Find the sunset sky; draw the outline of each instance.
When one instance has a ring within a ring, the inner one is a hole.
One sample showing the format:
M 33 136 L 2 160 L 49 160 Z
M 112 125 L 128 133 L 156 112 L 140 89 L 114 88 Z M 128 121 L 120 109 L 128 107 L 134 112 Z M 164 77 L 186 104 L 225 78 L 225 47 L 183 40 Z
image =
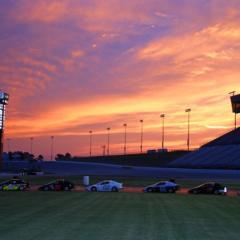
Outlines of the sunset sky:
M 187 119 L 186 108 L 191 108 L 191 147 L 195 148 L 233 128 L 233 116 L 228 93 L 235 90 L 240 92 L 240 0 L 234 0 L 63 0 L 2 0 L 0 8 L 0 90 L 11 94 L 7 112 L 5 135 L 5 150 L 30 150 L 30 137 L 34 137 L 34 154 L 42 153 L 49 158 L 50 136 L 55 136 L 54 145 L 54 153 L 70 152 L 74 155 L 89 155 L 89 130 L 93 130 L 93 155 L 102 154 L 102 147 L 107 141 L 107 127 L 111 127 L 110 136 L 110 154 L 123 153 L 123 124 L 127 122 L 127 152 L 138 152 L 140 143 L 140 119 L 144 119 L 144 150 L 161 147 L 161 123 L 160 114 L 165 113 L 166 147 L 170 149 L 186 149 L 187 129 Z

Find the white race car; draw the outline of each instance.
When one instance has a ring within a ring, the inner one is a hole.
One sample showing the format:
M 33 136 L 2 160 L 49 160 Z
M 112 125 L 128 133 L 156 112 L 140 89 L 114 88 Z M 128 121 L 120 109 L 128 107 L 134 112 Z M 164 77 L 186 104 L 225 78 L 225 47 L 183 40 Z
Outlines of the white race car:
M 100 192 L 106 192 L 104 191 L 112 192 L 117 192 L 122 189 L 123 189 L 123 184 L 112 180 L 106 180 L 102 181 L 92 185 L 86 187 L 86 190 L 94 192 L 98 191 Z

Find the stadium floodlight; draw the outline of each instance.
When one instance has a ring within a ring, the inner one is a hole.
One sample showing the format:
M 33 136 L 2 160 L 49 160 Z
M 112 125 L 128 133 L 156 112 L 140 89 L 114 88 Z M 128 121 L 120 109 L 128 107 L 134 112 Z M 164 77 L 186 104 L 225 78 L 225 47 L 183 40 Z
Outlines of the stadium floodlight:
M 3 136 L 4 128 L 5 114 L 5 110 L 6 106 L 8 103 L 9 99 L 9 95 L 7 93 L 1 92 L 0 93 L 0 168 L 2 168 L 3 162 Z
M 237 114 L 240 113 L 240 94 L 235 95 L 235 91 L 233 91 L 228 94 L 231 94 L 230 100 L 231 98 L 232 111 L 234 114 L 234 126 L 236 130 L 237 126 Z
M 187 140 L 187 148 L 189 152 L 190 148 L 190 116 L 191 108 L 189 108 L 184 111 L 187 113 L 188 113 L 188 125 Z
M 7 105 L 9 100 L 9 95 L 7 93 L 1 92 L 0 93 L 0 104 Z

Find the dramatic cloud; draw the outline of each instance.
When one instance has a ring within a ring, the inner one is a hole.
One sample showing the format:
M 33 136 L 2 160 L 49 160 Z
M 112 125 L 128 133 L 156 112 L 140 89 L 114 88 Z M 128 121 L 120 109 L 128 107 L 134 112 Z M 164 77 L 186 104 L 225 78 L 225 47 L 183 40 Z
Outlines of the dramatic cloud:
M 163 0 L 92 0 L 88 1 L 62 0 L 35 0 L 10 0 L 2 3 L 0 11 L 0 45 L 2 56 L 0 60 L 0 89 L 10 93 L 10 100 L 8 108 L 5 137 L 11 139 L 11 144 L 6 144 L 5 148 L 29 150 L 29 137 L 35 137 L 34 153 L 43 153 L 48 157 L 50 136 L 56 136 L 56 152 L 71 152 L 75 154 L 88 154 L 89 130 L 94 131 L 94 154 L 101 154 L 103 145 L 106 144 L 106 128 L 111 126 L 111 153 L 122 153 L 123 123 L 128 123 L 128 151 L 132 152 L 139 151 L 140 118 L 144 120 L 144 149 L 161 147 L 161 113 L 166 113 L 166 146 L 172 149 L 186 147 L 186 108 L 191 107 L 191 145 L 195 148 L 212 138 L 232 128 L 233 118 L 230 106 L 228 92 L 239 89 L 240 69 L 240 27 L 239 1 L 215 0 L 206 1 L 178 0 L 167 1 Z

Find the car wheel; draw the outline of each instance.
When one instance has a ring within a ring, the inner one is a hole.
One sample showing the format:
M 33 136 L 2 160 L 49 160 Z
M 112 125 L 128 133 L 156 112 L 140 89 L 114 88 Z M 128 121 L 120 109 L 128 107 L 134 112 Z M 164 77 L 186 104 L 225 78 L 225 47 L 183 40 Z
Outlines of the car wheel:
M 194 194 L 198 194 L 198 191 L 197 190 L 193 190 L 192 193 Z
M 19 188 L 20 191 L 23 191 L 24 189 L 23 185 L 22 187 L 21 185 Z
M 147 188 L 147 190 L 145 191 L 149 192 L 153 192 L 153 188 Z
M 49 187 L 44 187 L 43 190 L 45 191 L 49 191 Z
M 97 188 L 95 187 L 91 187 L 91 191 L 94 192 L 98 191 L 97 190 Z
M 173 188 L 169 188 L 168 191 L 170 193 L 174 193 L 175 192 Z
M 118 192 L 118 191 L 117 187 L 112 187 L 111 191 L 114 192 Z
M 3 189 L 2 185 L 1 187 L 0 185 L 0 191 L 4 190 Z
M 218 190 L 214 190 L 216 191 L 212 192 L 216 195 L 220 194 L 219 193 Z
M 64 189 L 64 191 L 69 191 L 70 190 L 68 186 L 65 186 Z

